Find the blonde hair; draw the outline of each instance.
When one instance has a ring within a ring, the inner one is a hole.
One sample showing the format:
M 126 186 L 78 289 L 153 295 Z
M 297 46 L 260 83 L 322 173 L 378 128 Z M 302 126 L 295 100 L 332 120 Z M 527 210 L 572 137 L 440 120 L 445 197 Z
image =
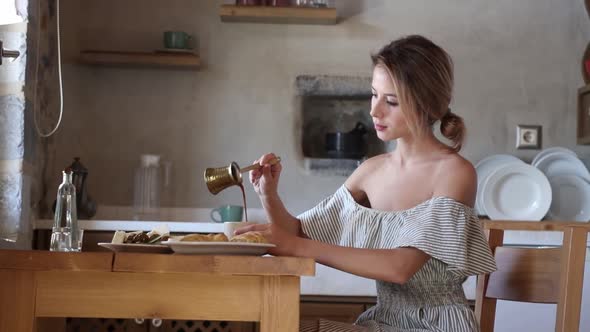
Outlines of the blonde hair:
M 462 118 L 450 111 L 449 106 L 452 98 L 453 80 L 453 63 L 451 58 L 443 49 L 426 38 L 418 35 L 413 35 L 396 40 L 385 46 L 376 54 L 371 56 L 374 66 L 380 66 L 387 70 L 396 88 L 401 109 L 408 121 L 411 133 L 416 136 L 420 136 L 431 130 L 434 123 L 439 120 L 441 121 L 440 129 L 442 134 L 452 142 L 451 148 L 458 153 L 462 146 L 465 134 L 465 126 Z

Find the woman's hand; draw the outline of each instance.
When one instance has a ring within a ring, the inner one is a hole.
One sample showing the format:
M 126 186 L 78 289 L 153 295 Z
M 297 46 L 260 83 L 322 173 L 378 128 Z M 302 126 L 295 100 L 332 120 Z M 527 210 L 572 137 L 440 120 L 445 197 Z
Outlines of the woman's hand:
M 269 253 L 275 256 L 296 256 L 295 250 L 297 246 L 298 237 L 287 232 L 277 225 L 269 223 L 265 224 L 260 224 L 250 225 L 239 228 L 235 231 L 235 235 L 246 233 L 252 231 L 260 232 L 265 238 L 268 243 L 276 244 L 276 247 L 269 250 Z
M 262 166 L 261 168 L 251 171 L 249 176 L 252 184 L 256 192 L 259 196 L 271 196 L 277 194 L 278 183 L 282 167 L 280 162 L 270 166 L 269 162 L 276 157 L 273 153 L 263 155 L 260 159 L 253 162 Z

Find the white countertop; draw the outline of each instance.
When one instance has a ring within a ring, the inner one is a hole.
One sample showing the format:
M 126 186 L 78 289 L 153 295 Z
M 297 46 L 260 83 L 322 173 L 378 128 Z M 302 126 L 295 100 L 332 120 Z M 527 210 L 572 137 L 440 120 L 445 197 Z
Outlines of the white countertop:
M 171 232 L 178 233 L 223 233 L 223 224 L 207 221 L 203 222 L 195 221 L 148 221 L 126 220 L 78 220 L 79 228 L 90 231 L 150 231 L 156 227 L 164 224 L 168 225 Z M 53 220 L 43 219 L 41 220 L 36 220 L 34 224 L 34 229 L 51 229 L 53 224 Z
M 223 232 L 223 224 L 212 221 L 210 216 L 212 208 L 160 208 L 150 217 L 144 217 L 140 220 L 134 216 L 133 208 L 128 206 L 106 206 L 102 205 L 98 207 L 96 216 L 92 219 L 88 220 L 78 220 L 79 227 L 86 230 L 109 231 L 121 230 L 122 231 L 150 231 L 157 225 L 167 224 L 171 232 L 187 233 L 198 232 L 206 233 L 215 232 Z M 248 214 L 249 220 L 261 223 L 266 222 L 266 217 L 263 209 L 256 209 L 248 208 Z M 44 219 L 34 221 L 33 229 L 51 229 L 53 224 L 53 220 Z

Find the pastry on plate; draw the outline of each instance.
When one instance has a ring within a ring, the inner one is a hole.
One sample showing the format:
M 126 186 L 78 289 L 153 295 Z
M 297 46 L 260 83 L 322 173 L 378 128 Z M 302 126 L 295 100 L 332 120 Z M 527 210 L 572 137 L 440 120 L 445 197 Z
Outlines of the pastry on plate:
M 230 241 L 233 242 L 237 242 L 256 243 L 268 243 L 266 239 L 262 233 L 260 232 L 255 231 L 252 231 L 245 233 L 232 237 Z
M 153 230 L 149 232 L 139 231 L 130 232 L 120 231 L 115 231 L 113 238 L 110 243 L 119 244 L 156 244 L 162 241 L 165 241 L 169 239 L 169 233 L 168 231 L 160 233 L 156 230 Z
M 214 233 L 210 234 L 191 234 L 184 236 L 180 239 L 180 241 L 185 242 L 228 242 L 228 239 L 226 235 L 222 233 Z

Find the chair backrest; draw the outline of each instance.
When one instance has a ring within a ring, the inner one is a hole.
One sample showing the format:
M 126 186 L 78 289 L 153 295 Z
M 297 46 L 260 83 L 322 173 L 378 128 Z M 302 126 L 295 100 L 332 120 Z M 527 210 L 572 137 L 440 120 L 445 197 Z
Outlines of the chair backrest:
M 478 276 L 476 295 L 476 315 L 480 324 L 482 332 L 491 332 L 494 328 L 496 303 L 498 299 L 524 302 L 547 303 L 557 303 L 556 331 L 563 332 L 578 331 L 579 327 L 584 267 L 587 242 L 587 235 L 590 225 L 586 223 L 491 221 L 485 220 L 483 224 L 491 248 L 497 261 L 498 270 L 490 274 Z M 532 248 L 503 246 L 503 233 L 510 230 L 527 231 L 556 231 L 563 232 L 563 245 L 558 248 Z

